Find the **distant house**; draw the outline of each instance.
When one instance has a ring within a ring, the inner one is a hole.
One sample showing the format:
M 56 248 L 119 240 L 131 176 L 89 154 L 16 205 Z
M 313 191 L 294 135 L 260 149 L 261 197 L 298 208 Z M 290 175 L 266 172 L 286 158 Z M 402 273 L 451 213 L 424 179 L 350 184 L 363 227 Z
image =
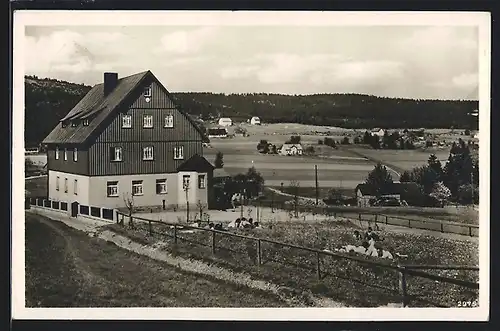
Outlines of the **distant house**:
M 229 118 L 220 118 L 218 122 L 219 126 L 232 126 L 233 124 L 232 120 Z
M 302 144 L 285 144 L 281 146 L 278 152 L 281 155 L 302 155 L 303 153 L 303 147 L 300 145 Z
M 252 125 L 260 125 L 261 123 L 261 121 L 259 117 L 255 116 L 251 118 L 250 123 Z
M 378 198 L 384 197 L 385 198 L 394 198 L 399 200 L 406 199 L 409 197 L 412 198 L 421 193 L 417 184 L 412 182 L 406 182 L 404 183 L 396 182 L 388 186 L 386 190 L 377 194 L 376 189 L 372 186 L 365 183 L 360 184 L 356 186 L 355 193 L 358 207 L 368 207 L 372 205 L 372 202 Z
M 479 132 L 476 132 L 473 136 L 473 138 L 478 139 L 479 139 Z
M 371 136 L 376 135 L 380 137 L 383 137 L 385 133 L 385 131 L 383 129 L 379 128 L 375 128 L 371 130 L 371 135 L 373 135 Z
M 223 128 L 210 128 L 212 129 L 208 129 L 208 137 L 211 138 L 226 138 L 228 135 L 227 129 Z

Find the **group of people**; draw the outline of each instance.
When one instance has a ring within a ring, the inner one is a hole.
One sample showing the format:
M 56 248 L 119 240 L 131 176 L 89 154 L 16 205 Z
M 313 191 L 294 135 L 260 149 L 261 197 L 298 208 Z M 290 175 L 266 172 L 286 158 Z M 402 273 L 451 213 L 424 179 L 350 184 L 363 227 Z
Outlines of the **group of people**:
M 252 218 L 247 219 L 244 217 L 242 218 L 238 218 L 228 224 L 228 228 L 242 228 L 249 229 L 260 228 L 259 222 L 254 222 Z

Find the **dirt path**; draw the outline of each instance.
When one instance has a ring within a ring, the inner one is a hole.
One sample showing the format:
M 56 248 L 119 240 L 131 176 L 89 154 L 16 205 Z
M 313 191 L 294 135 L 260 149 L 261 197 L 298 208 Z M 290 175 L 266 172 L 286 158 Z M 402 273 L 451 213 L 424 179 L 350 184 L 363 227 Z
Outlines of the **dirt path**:
M 310 294 L 307 300 L 291 295 L 287 288 L 257 279 L 252 279 L 250 275 L 240 272 L 234 272 L 230 270 L 195 260 L 173 256 L 166 251 L 163 242 L 158 242 L 152 246 L 141 245 L 111 231 L 101 229 L 102 224 L 76 226 L 79 222 L 63 215 L 50 215 L 56 220 L 87 233 L 87 236 L 113 243 L 118 247 L 145 257 L 173 266 L 178 270 L 200 278 L 206 277 L 216 279 L 218 283 L 225 284 L 226 292 L 230 291 L 234 294 L 225 294 L 230 297 L 241 291 L 247 291 L 246 297 L 252 297 L 246 302 L 239 301 L 236 306 L 258 306 L 264 306 L 261 302 L 255 303 L 263 293 L 267 293 L 265 303 L 269 306 L 288 306 L 301 307 L 310 306 L 305 301 L 311 302 L 317 307 L 342 307 L 343 305 L 330 299 Z M 45 219 L 40 222 L 49 227 L 55 233 L 65 238 L 65 245 L 84 283 L 86 288 L 103 289 L 107 288 L 106 279 L 92 271 L 93 265 L 89 264 L 80 258 L 81 248 L 76 249 L 75 240 L 71 238 L 75 234 L 61 228 L 61 223 Z M 169 302 L 169 306 L 176 306 L 178 302 Z M 77 238 L 78 245 L 82 246 L 82 239 Z M 123 263 L 130 263 L 127 258 Z M 219 302 L 213 306 L 221 306 Z M 141 304 L 133 303 L 134 307 Z M 234 292 L 235 285 L 238 290 Z M 232 307 L 231 300 L 228 305 Z M 262 297 L 259 301 L 265 301 Z M 141 264 L 147 263 L 142 260 Z

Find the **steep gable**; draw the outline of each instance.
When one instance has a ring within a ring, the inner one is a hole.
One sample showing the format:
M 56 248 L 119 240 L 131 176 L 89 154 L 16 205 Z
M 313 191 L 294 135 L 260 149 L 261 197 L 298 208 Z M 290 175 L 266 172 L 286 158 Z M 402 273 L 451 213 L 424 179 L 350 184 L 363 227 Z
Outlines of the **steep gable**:
M 146 71 L 119 79 L 115 88 L 106 96 L 104 94 L 104 83 L 95 85 L 65 117 L 58 124 L 44 140 L 42 143 L 47 144 L 80 144 L 88 142 L 89 140 L 103 130 L 103 125 L 109 124 L 109 119 L 117 115 L 117 110 L 125 104 L 135 102 L 130 98 L 142 93 L 144 80 L 156 82 L 161 90 L 167 95 L 171 101 L 173 106 L 195 127 L 203 138 L 204 134 L 196 124 L 191 117 L 186 114 L 175 102 L 167 90 L 150 71 Z M 78 125 L 74 127 L 70 125 L 72 121 L 77 121 Z M 88 120 L 90 124 L 84 125 L 80 122 L 84 120 Z

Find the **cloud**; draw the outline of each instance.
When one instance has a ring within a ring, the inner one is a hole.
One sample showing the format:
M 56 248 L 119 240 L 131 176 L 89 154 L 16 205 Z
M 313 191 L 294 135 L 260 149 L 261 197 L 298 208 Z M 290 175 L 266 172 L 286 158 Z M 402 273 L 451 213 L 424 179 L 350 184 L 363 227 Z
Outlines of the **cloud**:
M 452 84 L 457 87 L 459 88 L 468 89 L 473 89 L 478 86 L 479 78 L 477 73 L 465 73 L 456 76 L 452 78 Z
M 477 32 L 472 29 L 460 29 L 459 27 L 441 26 L 435 26 L 431 27 L 428 27 L 417 29 L 409 38 L 405 39 L 401 42 L 401 46 L 404 48 L 410 47 L 410 49 L 427 48 L 431 51 L 447 49 L 457 49 L 477 51 L 478 43 L 478 37 Z
M 118 33 L 107 33 L 95 32 L 84 34 L 79 33 L 68 30 L 55 31 L 50 34 L 39 37 L 26 37 L 25 41 L 26 57 L 26 72 L 39 73 L 54 71 L 58 71 L 74 73 L 82 73 L 93 68 L 101 55 L 109 56 L 115 53 L 121 53 L 113 45 L 119 45 L 125 35 Z M 105 49 L 102 45 L 106 45 Z
M 161 45 L 154 50 L 158 53 L 162 52 L 182 54 L 197 52 L 216 35 L 217 29 L 216 27 L 202 27 L 189 31 L 183 30 L 165 34 L 160 40 Z

